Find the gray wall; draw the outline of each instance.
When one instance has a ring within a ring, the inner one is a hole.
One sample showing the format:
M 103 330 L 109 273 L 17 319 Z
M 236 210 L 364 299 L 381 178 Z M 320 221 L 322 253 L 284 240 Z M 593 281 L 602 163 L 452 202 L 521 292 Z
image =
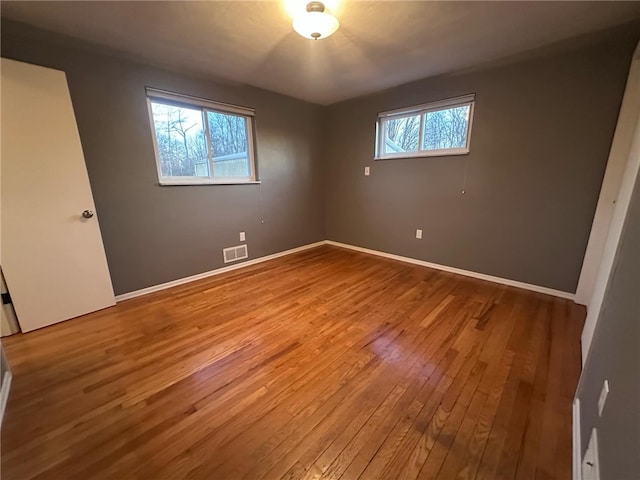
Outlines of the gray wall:
M 565 291 L 575 292 L 633 50 L 638 35 L 625 30 L 598 34 L 597 44 L 585 39 L 579 48 L 565 48 L 520 62 L 453 75 L 432 78 L 331 106 L 325 111 L 327 232 L 328 239 Z M 376 116 L 378 112 L 471 93 L 476 95 L 470 155 L 373 161 Z M 415 239 L 415 229 L 423 228 L 423 240 Z M 362 170 L 371 165 L 371 176 L 365 177 Z
M 428 79 L 324 108 L 255 88 L 217 83 L 123 60 L 111 52 L 5 20 L 2 24 L 2 55 L 66 71 L 116 294 L 123 293 L 220 267 L 223 247 L 238 244 L 238 231 L 246 231 L 251 258 L 258 257 L 327 238 L 392 253 L 571 292 L 575 291 L 636 37 L 623 30 L 596 35 L 580 47 L 552 47 L 534 57 L 464 73 Z M 144 92 L 145 85 L 255 108 L 257 113 L 257 157 L 262 185 L 160 187 L 158 183 Z M 377 112 L 469 93 L 477 94 L 470 155 L 372 162 Z M 423 228 L 424 240 L 415 240 L 415 228 Z M 371 177 L 363 176 L 363 166 L 372 165 Z
M 254 258 L 325 239 L 319 128 L 320 107 L 255 88 L 218 84 L 205 79 L 192 78 L 119 59 L 68 39 L 3 20 L 2 27 L 2 56 L 64 70 L 67 76 L 115 292 L 120 294 L 206 271 L 223 266 L 221 248 L 239 244 L 239 231 L 246 231 L 250 257 Z M 145 85 L 249 107 L 256 108 L 257 152 L 261 185 L 159 186 L 145 96 Z M 37 111 L 33 119 L 37 127 Z
M 577 395 L 581 404 L 581 442 L 584 454 L 592 428 L 598 428 L 599 457 L 602 479 L 628 480 L 640 478 L 640 182 L 637 181 L 609 285 L 607 289 L 589 353 L 581 378 Z M 598 417 L 597 402 L 605 378 L 609 380 L 610 390 L 602 417 Z

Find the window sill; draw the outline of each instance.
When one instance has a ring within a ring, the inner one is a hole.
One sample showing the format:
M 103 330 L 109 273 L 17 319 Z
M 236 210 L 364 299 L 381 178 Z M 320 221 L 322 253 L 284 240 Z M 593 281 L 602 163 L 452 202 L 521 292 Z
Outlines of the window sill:
M 378 156 L 374 157 L 374 161 L 383 160 L 408 159 L 415 158 L 436 157 L 457 156 L 470 154 L 468 149 L 461 149 L 459 150 L 443 150 L 427 152 L 420 152 L 403 154 L 393 155 Z
M 159 185 L 162 186 L 188 186 L 211 185 L 246 185 L 261 184 L 261 180 L 205 180 L 201 181 L 185 180 L 165 180 L 160 180 Z

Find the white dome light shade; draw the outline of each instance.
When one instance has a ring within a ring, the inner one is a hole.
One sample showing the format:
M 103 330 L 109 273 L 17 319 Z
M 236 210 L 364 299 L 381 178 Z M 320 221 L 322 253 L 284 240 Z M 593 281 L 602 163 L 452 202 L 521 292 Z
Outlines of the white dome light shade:
M 293 19 L 293 29 L 302 36 L 309 39 L 322 39 L 327 37 L 334 33 L 339 28 L 339 22 L 336 17 L 324 11 L 324 5 L 320 2 L 310 2 L 307 7 L 307 11 L 300 14 Z

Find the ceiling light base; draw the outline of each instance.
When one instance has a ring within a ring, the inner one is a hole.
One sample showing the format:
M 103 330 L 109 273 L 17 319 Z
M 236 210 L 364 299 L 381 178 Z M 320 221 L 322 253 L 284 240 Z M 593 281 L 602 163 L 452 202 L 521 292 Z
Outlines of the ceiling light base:
M 325 6 L 323 2 L 319 1 L 310 1 L 306 6 L 306 11 L 309 12 L 319 12 L 321 13 L 325 11 Z
M 306 11 L 295 17 L 293 21 L 293 27 L 295 31 L 305 38 L 316 40 L 326 38 L 334 33 L 339 28 L 339 22 L 336 17 L 326 11 L 324 3 L 320 1 L 312 1 L 306 4 Z

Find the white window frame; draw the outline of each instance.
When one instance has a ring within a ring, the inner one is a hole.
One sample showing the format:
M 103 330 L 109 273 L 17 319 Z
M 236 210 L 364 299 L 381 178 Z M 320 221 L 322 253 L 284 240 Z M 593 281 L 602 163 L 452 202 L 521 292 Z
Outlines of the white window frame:
M 470 141 L 473 122 L 475 99 L 475 94 L 471 94 L 423 104 L 415 106 L 392 110 L 379 113 L 376 124 L 376 144 L 374 160 L 443 156 L 464 155 L 469 153 L 470 149 Z M 423 149 L 423 140 L 425 113 L 448 109 L 461 106 L 470 106 L 469 119 L 466 138 L 465 147 L 461 148 L 456 148 L 432 150 Z M 420 118 L 420 125 L 418 143 L 418 150 L 415 152 L 384 153 L 384 144 L 386 136 L 386 126 L 388 121 L 403 118 L 417 116 L 418 114 Z
M 260 183 L 257 173 L 255 150 L 255 138 L 254 133 L 255 113 L 254 109 L 217 102 L 197 97 L 146 87 L 147 104 L 149 117 L 149 123 L 151 130 L 158 177 L 160 185 L 197 185 L 216 184 L 220 185 L 229 184 L 253 184 Z M 250 175 L 246 177 L 214 177 L 214 159 L 211 154 L 212 150 L 208 122 L 203 115 L 203 121 L 208 153 L 208 164 L 210 176 L 206 177 L 190 176 L 166 176 L 162 174 L 161 164 L 153 117 L 152 101 L 163 101 L 190 108 L 200 108 L 203 112 L 210 111 L 225 114 L 230 114 L 244 117 L 246 122 L 247 142 L 247 150 L 250 166 Z

